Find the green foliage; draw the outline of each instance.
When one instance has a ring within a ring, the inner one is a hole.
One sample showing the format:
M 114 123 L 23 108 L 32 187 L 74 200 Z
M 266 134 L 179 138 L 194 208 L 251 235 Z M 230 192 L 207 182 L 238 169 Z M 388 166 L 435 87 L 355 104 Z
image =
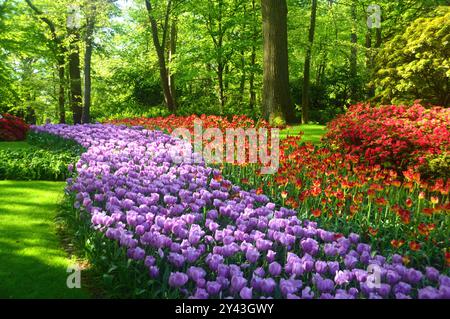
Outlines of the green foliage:
M 75 165 L 84 149 L 73 141 L 63 139 L 54 135 L 48 134 L 30 132 L 27 138 L 28 143 L 34 147 L 25 147 L 21 149 L 4 147 L 0 147 L 0 180 L 8 179 L 11 180 L 34 180 L 63 181 L 72 175 L 68 168 L 69 165 Z
M 27 141 L 30 145 L 53 152 L 59 152 L 74 156 L 74 157 L 78 156 L 86 151 L 82 146 L 73 140 L 68 140 L 52 134 L 44 133 L 38 133 L 30 131 L 27 136 Z
M 377 58 L 377 63 L 380 69 L 376 74 L 374 82 L 378 89 L 378 94 L 384 102 L 403 103 L 413 101 L 418 98 L 422 98 L 426 101 L 437 105 L 450 106 L 449 82 L 450 74 L 450 7 L 442 7 L 435 11 L 434 17 L 417 19 L 405 32 L 396 36 L 388 42 Z
M 434 9 L 440 4 L 447 4 L 447 0 L 378 0 L 382 10 L 381 47 L 377 47 L 376 30 L 368 30 L 366 25 L 368 0 L 350 0 L 334 1 L 318 0 L 318 6 L 315 42 L 312 48 L 311 75 L 311 121 L 325 123 L 338 114 L 342 113 L 350 103 L 351 87 L 357 87 L 356 99 L 361 101 L 373 98 L 373 90 L 367 86 L 379 69 L 376 83 L 381 86 L 378 92 L 383 101 L 425 99 L 436 103 L 436 93 L 431 91 L 431 80 L 438 76 L 437 86 L 443 91 L 442 71 L 448 66 L 448 42 L 446 45 L 446 23 L 439 24 Z M 244 114 L 254 117 L 261 116 L 263 61 L 261 8 L 259 0 L 205 0 L 187 1 L 173 0 L 169 18 L 169 28 L 164 48 L 168 57 L 170 27 L 176 20 L 177 30 L 176 52 L 167 62 L 167 68 L 175 80 L 178 114 Z M 97 8 L 94 48 L 92 60 L 92 121 L 100 121 L 109 117 L 118 118 L 121 114 L 144 115 L 159 115 L 164 107 L 158 64 L 144 0 L 115 1 L 95 0 Z M 0 0 L 0 112 L 8 112 L 26 118 L 28 122 L 44 123 L 48 120 L 58 122 L 58 53 L 48 27 L 24 1 L 12 0 Z M 288 14 L 289 70 L 295 104 L 300 105 L 304 63 L 308 40 L 308 30 L 311 1 L 288 0 Z M 68 48 L 69 39 L 66 28 L 67 10 L 69 4 L 79 5 L 81 9 L 81 59 L 85 51 L 86 0 L 31 0 L 55 25 L 57 37 L 62 40 L 63 47 Z M 393 51 L 411 50 L 418 46 L 421 55 L 420 62 L 396 71 L 397 65 L 388 68 L 384 60 L 397 64 Z M 152 0 L 154 15 L 159 25 L 164 24 L 167 0 Z M 357 76 L 349 76 L 351 47 L 357 47 Z M 67 121 L 71 120 L 71 111 L 68 106 L 69 86 L 65 83 Z M 220 102 L 219 71 L 223 71 L 223 108 Z M 350 33 L 355 25 L 357 30 L 357 44 L 350 43 Z M 356 3 L 357 22 L 353 21 L 350 8 Z M 437 72 L 414 75 L 437 65 Z M 428 39 L 434 52 L 432 57 L 426 53 Z M 411 23 L 415 23 L 409 34 L 405 31 Z M 369 48 L 366 44 L 366 35 L 372 40 Z M 159 38 L 162 42 L 163 32 L 160 28 Z M 376 65 L 371 62 L 375 57 L 379 61 Z M 426 18 L 421 22 L 413 22 L 419 18 Z
M 95 114 L 95 120 L 102 123 L 108 120 L 120 120 L 132 118 L 146 117 L 150 118 L 162 116 L 167 116 L 171 113 L 165 108 L 160 106 L 158 107 L 150 107 L 146 109 L 136 107 L 136 109 L 130 108 L 125 111 L 120 112 L 109 115 Z
M 78 159 L 69 153 L 57 153 L 45 150 L 36 149 L 32 150 L 28 149 L 28 150 L 0 151 L 0 179 L 9 180 L 37 180 L 58 181 L 62 181 L 69 177 L 71 173 L 69 172 L 68 167 L 69 164 L 75 164 Z
M 425 177 L 430 178 L 442 178 L 446 180 L 450 179 L 450 153 L 446 152 L 441 153 L 443 154 L 436 155 L 432 155 L 428 156 L 427 160 L 427 164 L 421 168 L 421 172 Z

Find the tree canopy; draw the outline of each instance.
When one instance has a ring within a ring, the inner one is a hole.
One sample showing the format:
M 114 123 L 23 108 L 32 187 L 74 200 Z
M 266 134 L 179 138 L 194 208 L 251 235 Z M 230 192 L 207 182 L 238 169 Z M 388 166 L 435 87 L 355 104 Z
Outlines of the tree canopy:
M 97 0 L 93 1 L 81 0 L 0 0 L 0 112 L 8 112 L 25 117 L 32 122 L 86 122 L 133 115 L 188 114 L 245 114 L 255 117 L 265 115 L 268 96 L 264 91 L 264 77 L 278 62 L 264 63 L 264 57 L 270 47 L 264 44 L 262 2 L 258 0 Z M 410 103 L 417 99 L 444 106 L 449 106 L 448 92 L 448 8 L 449 2 L 444 0 L 423 0 L 378 1 L 380 12 L 369 10 L 370 0 L 285 0 L 287 9 L 286 24 L 287 56 L 287 77 L 286 83 L 277 82 L 276 94 L 286 97 L 282 115 L 291 122 L 308 121 L 325 123 L 354 103 L 366 101 L 385 103 L 399 102 Z M 381 26 L 368 26 L 368 19 L 379 19 Z M 282 22 L 273 19 L 270 29 Z M 273 0 L 269 4 L 280 3 Z

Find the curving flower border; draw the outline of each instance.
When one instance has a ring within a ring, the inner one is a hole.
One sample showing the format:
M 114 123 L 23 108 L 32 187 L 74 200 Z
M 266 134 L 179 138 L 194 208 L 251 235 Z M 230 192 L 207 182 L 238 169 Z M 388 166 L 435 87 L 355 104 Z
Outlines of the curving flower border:
M 170 272 L 167 280 L 170 287 L 179 291 L 182 297 L 197 298 L 288 298 L 292 299 L 369 298 L 416 298 L 425 299 L 450 298 L 450 278 L 427 266 L 425 273 L 403 266 L 402 257 L 397 255 L 387 258 L 372 251 L 369 245 L 361 243 L 357 234 L 352 234 L 347 238 L 319 228 L 315 222 L 298 220 L 295 210 L 278 207 L 264 195 L 244 191 L 223 178 L 220 172 L 202 164 L 172 163 L 173 154 L 192 153 L 191 145 L 157 131 L 119 126 L 97 124 L 72 126 L 64 125 L 49 125 L 31 128 L 38 132 L 46 132 L 77 141 L 87 149 L 76 166 L 78 177 L 68 180 L 68 190 L 76 195 L 75 207 L 90 214 L 92 226 L 127 249 L 129 258 L 142 262 L 148 269 L 150 278 L 161 278 L 161 273 Z M 376 276 L 381 281 L 373 285 Z

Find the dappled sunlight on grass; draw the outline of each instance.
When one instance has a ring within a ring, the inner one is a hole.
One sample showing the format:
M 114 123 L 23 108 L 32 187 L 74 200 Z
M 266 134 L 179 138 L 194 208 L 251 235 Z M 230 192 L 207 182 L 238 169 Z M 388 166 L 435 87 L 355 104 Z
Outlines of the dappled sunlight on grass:
M 24 182 L 0 181 L 0 261 L 0 298 L 83 298 L 88 296 L 85 291 L 77 289 L 70 289 L 66 288 L 67 267 L 72 263 L 61 247 L 56 232 L 54 220 L 57 208 L 57 204 L 62 195 L 65 182 Z
M 326 133 L 326 127 L 321 125 L 308 124 L 310 125 L 301 125 L 291 126 L 280 132 L 280 138 L 285 138 L 289 136 L 299 136 L 302 132 L 304 133 L 302 141 L 307 142 L 311 142 L 315 144 L 320 143 L 321 139 Z

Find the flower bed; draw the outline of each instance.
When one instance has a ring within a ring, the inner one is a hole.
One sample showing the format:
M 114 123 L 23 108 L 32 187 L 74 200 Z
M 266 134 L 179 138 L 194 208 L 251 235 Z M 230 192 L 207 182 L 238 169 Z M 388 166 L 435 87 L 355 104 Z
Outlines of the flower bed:
M 345 147 L 338 148 L 328 145 L 318 147 L 300 144 L 301 137 L 291 137 L 280 142 L 280 169 L 276 175 L 266 176 L 259 175 L 260 167 L 253 165 L 226 165 L 222 170 L 223 174 L 234 183 L 248 189 L 255 189 L 270 196 L 277 203 L 297 210 L 299 217 L 316 221 L 324 228 L 347 235 L 353 231 L 361 235 L 362 240 L 386 254 L 400 254 L 405 258 L 405 262 L 420 268 L 431 265 L 443 271 L 449 272 L 450 260 L 450 239 L 448 233 L 450 222 L 447 215 L 450 210 L 450 181 L 443 178 L 429 178 L 416 166 L 410 166 L 403 170 L 399 168 L 385 168 L 379 164 L 368 164 L 358 152 L 347 154 Z M 352 108 L 349 114 L 332 123 L 328 141 L 335 140 L 340 141 L 339 126 L 346 132 L 345 122 L 355 123 L 350 129 L 358 128 L 364 132 L 363 123 L 379 118 L 401 118 L 396 122 L 408 121 L 410 127 L 412 122 L 409 118 L 417 118 L 420 113 L 423 120 L 430 116 L 436 120 L 417 122 L 418 128 L 427 134 L 429 142 L 428 147 L 434 148 L 434 152 L 438 152 L 441 136 L 432 136 L 439 128 L 449 124 L 443 120 L 447 111 L 440 109 L 427 110 L 417 105 L 407 111 L 402 107 L 391 106 L 380 109 L 360 105 Z M 151 130 L 161 127 L 170 132 L 176 127 L 188 125 L 191 129 L 196 116 L 182 117 L 171 116 L 165 118 L 124 120 L 116 123 L 127 123 L 127 125 L 143 125 Z M 223 132 L 228 127 L 237 127 L 241 121 L 230 122 L 223 118 L 214 117 L 214 121 L 205 120 L 206 123 L 228 123 L 221 126 Z M 438 165 L 441 172 L 448 172 L 441 160 Z M 364 135 L 369 139 L 371 135 Z
M 179 116 L 171 115 L 166 117 L 144 118 L 137 118 L 117 120 L 108 121 L 104 124 L 109 124 L 133 126 L 141 126 L 151 130 L 159 130 L 171 133 L 175 128 L 188 128 L 192 133 L 194 129 L 194 124 L 196 120 L 202 121 L 203 128 L 220 128 L 224 133 L 227 128 L 238 128 L 263 127 L 270 128 L 270 125 L 264 120 L 257 122 L 250 118 L 243 115 L 238 116 L 234 116 L 229 120 L 228 118 L 220 116 L 209 116 L 205 115 L 199 116 L 195 115 L 187 116 Z
M 361 243 L 357 233 L 346 237 L 318 228 L 316 223 L 298 219 L 296 211 L 276 206 L 266 196 L 253 191 L 245 191 L 223 178 L 220 172 L 204 165 L 174 164 L 170 154 L 191 152 L 191 145 L 158 132 L 107 125 L 73 126 L 62 125 L 54 126 L 34 127 L 38 132 L 46 132 L 73 139 L 88 149 L 76 166 L 78 177 L 69 181 L 68 189 L 75 197 L 75 207 L 88 217 L 96 231 L 104 234 L 103 242 L 114 241 L 127 250 L 128 257 L 146 267 L 148 274 L 153 280 L 149 290 L 154 289 L 155 297 L 167 296 L 181 298 L 319 298 L 450 298 L 450 278 L 430 266 L 424 273 L 405 266 L 402 256 L 382 256 L 373 251 L 369 245 Z M 368 269 L 369 265 L 376 266 L 382 283 L 374 287 Z M 122 282 L 126 286 L 135 287 L 134 283 Z
M 0 115 L 0 141 L 20 141 L 26 139 L 26 134 L 29 128 L 29 126 L 21 119 L 17 117 L 7 114 L 3 114 L 5 115 Z
M 301 138 L 289 138 L 281 142 L 280 169 L 276 175 L 263 176 L 258 174 L 260 167 L 250 166 L 226 165 L 222 171 L 224 175 L 235 183 L 241 184 L 247 189 L 253 188 L 269 196 L 279 204 L 296 209 L 300 218 L 310 219 L 327 229 L 347 235 L 354 231 L 362 236 L 362 240 L 386 254 L 401 254 L 406 262 L 417 267 L 423 268 L 427 265 L 432 265 L 440 270 L 448 272 L 450 264 L 450 239 L 448 233 L 450 222 L 448 215 L 450 211 L 450 182 L 439 179 L 433 182 L 428 182 L 421 179 L 420 173 L 411 169 L 400 174 L 393 170 L 383 169 L 378 165 L 370 166 L 359 163 L 358 157 L 333 151 L 326 147 L 315 147 L 309 144 L 300 144 Z

